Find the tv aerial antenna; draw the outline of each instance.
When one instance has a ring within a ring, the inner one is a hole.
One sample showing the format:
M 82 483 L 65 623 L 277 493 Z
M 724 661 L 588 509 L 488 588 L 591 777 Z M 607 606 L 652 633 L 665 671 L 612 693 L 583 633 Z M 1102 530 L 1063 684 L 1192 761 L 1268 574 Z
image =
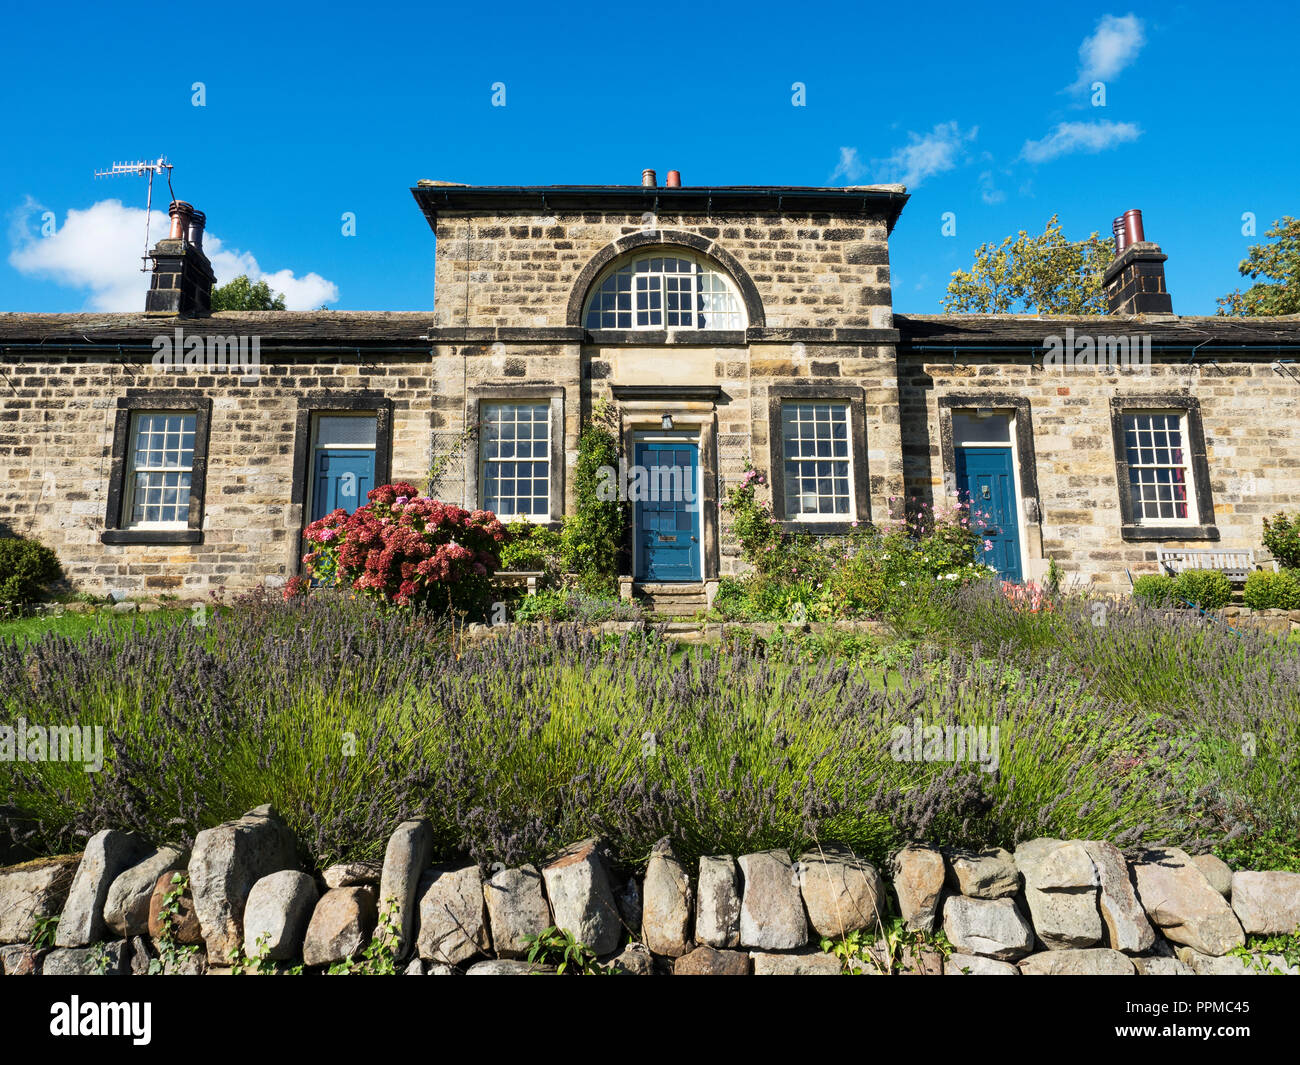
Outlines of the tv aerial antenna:
M 149 233 L 151 218 L 152 187 L 155 174 L 165 174 L 172 201 L 176 199 L 171 183 L 171 172 L 174 165 L 167 163 L 165 156 L 151 162 L 147 161 L 113 163 L 111 167 L 94 173 L 94 178 L 133 175 L 142 176 L 148 174 L 148 185 L 146 213 L 145 253 L 142 257 L 142 272 L 148 272 L 149 250 Z

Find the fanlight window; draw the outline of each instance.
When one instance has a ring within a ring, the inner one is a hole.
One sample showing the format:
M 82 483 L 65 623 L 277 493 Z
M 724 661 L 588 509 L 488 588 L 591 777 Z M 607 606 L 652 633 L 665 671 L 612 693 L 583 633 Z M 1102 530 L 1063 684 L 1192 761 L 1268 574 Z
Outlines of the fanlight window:
M 707 261 L 693 256 L 652 253 L 627 260 L 605 276 L 589 297 L 584 321 L 587 329 L 741 329 L 746 325 L 740 297 L 730 279 Z

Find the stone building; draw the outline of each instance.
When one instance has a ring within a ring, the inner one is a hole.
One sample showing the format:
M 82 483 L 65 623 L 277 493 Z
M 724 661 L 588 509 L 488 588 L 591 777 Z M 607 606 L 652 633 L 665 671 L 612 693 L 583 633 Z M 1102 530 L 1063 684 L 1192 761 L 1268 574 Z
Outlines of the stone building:
M 1159 547 L 1260 548 L 1261 519 L 1300 497 L 1299 319 L 1176 318 L 1164 282 L 1164 256 L 1133 221 L 1105 278 L 1113 314 L 1087 318 L 893 315 L 887 241 L 908 197 L 899 185 L 846 188 L 683 187 L 673 171 L 662 188 L 649 172 L 638 186 L 476 187 L 422 181 L 412 192 L 436 238 L 433 312 L 207 312 L 213 270 L 202 250 L 203 216 L 175 203 L 171 234 L 159 244 L 144 314 L 0 314 L 0 531 L 36 537 L 57 551 L 74 586 L 99 593 L 196 595 L 279 583 L 299 570 L 304 525 L 336 506 L 356 507 L 375 484 L 406 479 L 451 502 L 554 524 L 571 508 L 579 430 L 602 399 L 616 412 L 627 465 L 670 473 L 683 490 L 633 500 L 625 576 L 662 594 L 700 595 L 742 565 L 717 503 L 748 462 L 769 473 L 774 513 L 787 527 L 829 535 L 891 516 L 908 496 L 931 504 L 956 491 L 989 511 L 990 560 L 1011 580 L 1038 577 L 1053 557 L 1065 573 L 1103 589 L 1127 589 L 1126 573 L 1154 572 Z

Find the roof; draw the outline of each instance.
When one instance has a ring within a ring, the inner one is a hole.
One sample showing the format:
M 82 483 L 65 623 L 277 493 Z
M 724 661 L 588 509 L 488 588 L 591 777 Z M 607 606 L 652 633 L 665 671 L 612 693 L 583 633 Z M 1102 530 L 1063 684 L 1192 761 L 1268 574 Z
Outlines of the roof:
M 371 346 L 425 346 L 434 320 L 431 312 L 230 311 L 199 318 L 184 318 L 133 313 L 96 314 L 92 313 L 52 314 L 0 313 L 0 347 L 7 342 L 56 346 L 77 345 L 150 344 L 153 338 L 180 328 L 192 333 L 257 335 L 263 343 L 360 344 Z
M 1068 328 L 1078 336 L 1150 336 L 1152 345 L 1170 347 L 1223 346 L 1300 347 L 1300 315 L 1280 317 L 1162 316 L 1141 315 L 1059 316 L 957 314 L 929 315 L 894 314 L 894 325 L 901 333 L 900 349 L 971 347 L 998 349 L 1042 346 L 1048 336 L 1064 337 Z
M 772 186 L 684 186 L 680 187 L 627 185 L 475 186 L 422 180 L 411 190 L 431 227 L 435 227 L 438 210 L 495 212 L 612 209 L 632 211 L 695 211 L 717 214 L 759 214 L 785 210 L 846 216 L 883 215 L 891 232 L 908 198 L 904 186 L 895 184 L 838 187 Z

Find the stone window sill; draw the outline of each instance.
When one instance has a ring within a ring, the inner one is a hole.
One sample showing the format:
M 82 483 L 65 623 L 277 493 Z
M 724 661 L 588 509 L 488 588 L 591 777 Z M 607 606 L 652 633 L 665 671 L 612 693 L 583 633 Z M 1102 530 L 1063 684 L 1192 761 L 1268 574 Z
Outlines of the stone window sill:
M 203 540 L 203 531 L 198 529 L 147 530 L 138 529 L 126 529 L 122 530 L 106 530 L 101 533 L 101 542 L 107 545 L 142 544 L 148 545 L 185 544 L 201 544 Z
M 1216 525 L 1163 526 L 1126 524 L 1121 527 L 1122 538 L 1127 541 L 1217 541 L 1221 538 Z

